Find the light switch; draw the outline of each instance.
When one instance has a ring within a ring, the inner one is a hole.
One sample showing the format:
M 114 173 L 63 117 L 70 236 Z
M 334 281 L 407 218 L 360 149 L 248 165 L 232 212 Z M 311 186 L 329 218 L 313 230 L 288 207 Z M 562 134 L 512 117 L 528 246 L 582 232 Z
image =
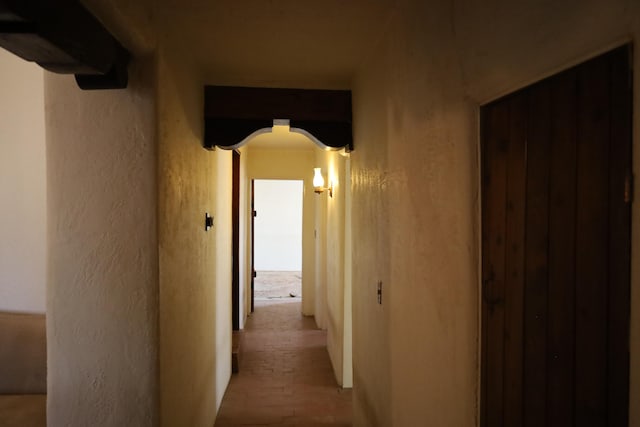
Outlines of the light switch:
M 213 225 L 214 221 L 213 217 L 208 214 L 208 212 L 206 212 L 205 215 L 205 231 L 209 231 Z

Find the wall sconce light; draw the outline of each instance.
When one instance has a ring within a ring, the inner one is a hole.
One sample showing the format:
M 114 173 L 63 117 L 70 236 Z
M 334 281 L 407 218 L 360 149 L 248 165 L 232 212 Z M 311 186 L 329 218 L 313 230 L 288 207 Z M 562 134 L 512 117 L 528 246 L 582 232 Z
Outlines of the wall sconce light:
M 321 168 L 314 168 L 314 175 L 313 180 L 314 192 L 320 194 L 326 190 L 328 190 L 329 197 L 332 197 L 333 193 L 333 185 L 331 182 L 328 187 L 324 188 L 324 179 L 321 172 Z

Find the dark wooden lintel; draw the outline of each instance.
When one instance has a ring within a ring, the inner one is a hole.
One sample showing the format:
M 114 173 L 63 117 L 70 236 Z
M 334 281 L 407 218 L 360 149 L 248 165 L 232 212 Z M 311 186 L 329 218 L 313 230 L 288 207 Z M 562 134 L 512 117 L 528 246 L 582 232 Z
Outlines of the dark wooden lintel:
M 243 140 L 259 129 L 271 127 L 274 119 L 289 119 L 291 128 L 301 128 L 311 134 L 325 147 L 336 149 L 345 148 L 349 151 L 353 149 L 351 117 L 351 92 L 343 90 L 332 90 L 211 86 L 205 86 L 205 133 L 204 142 L 205 148 L 219 147 L 228 149 L 238 147 Z

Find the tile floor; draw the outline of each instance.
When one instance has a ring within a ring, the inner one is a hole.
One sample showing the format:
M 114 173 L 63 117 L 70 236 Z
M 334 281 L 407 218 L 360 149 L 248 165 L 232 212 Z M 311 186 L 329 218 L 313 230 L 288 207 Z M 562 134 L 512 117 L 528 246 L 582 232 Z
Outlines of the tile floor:
M 336 382 L 326 348 L 326 332 L 317 329 L 313 318 L 303 317 L 300 313 L 300 299 L 289 300 L 256 301 L 255 311 L 247 323 L 243 338 L 239 373 L 233 375 L 223 400 L 216 422 L 215 427 L 242 426 L 297 426 L 302 427 L 325 426 L 351 426 L 351 390 L 342 390 Z
M 301 271 L 270 271 L 258 270 L 254 282 L 255 287 L 254 290 L 256 300 L 261 299 L 290 298 L 292 293 L 297 297 L 301 297 L 301 281 L 302 275 Z

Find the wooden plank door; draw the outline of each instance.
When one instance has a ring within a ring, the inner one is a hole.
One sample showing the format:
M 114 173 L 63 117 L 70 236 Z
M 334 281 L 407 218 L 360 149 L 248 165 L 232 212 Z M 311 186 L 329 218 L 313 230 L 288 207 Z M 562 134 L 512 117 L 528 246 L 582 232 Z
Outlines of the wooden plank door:
M 511 426 L 628 426 L 630 279 L 631 87 L 629 47 L 625 46 L 484 106 L 481 111 L 482 189 L 482 339 L 481 424 L 488 427 Z

